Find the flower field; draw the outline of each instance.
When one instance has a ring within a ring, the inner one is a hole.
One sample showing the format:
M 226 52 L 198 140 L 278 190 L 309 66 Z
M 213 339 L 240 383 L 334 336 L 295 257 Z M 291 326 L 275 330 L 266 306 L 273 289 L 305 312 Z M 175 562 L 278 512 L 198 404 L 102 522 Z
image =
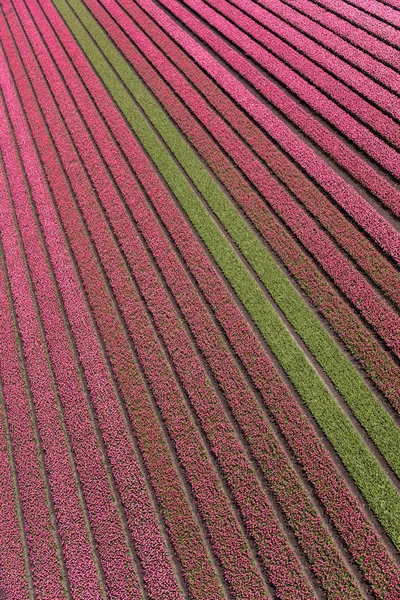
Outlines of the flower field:
M 0 0 L 0 600 L 223 600 L 400 600 L 400 3 L 396 0 Z

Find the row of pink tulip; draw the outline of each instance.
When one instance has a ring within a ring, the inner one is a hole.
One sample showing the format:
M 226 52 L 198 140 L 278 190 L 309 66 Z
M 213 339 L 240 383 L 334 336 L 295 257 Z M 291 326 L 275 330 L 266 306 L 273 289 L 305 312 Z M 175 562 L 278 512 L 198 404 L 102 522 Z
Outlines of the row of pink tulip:
M 396 313 L 383 302 L 380 296 L 324 233 L 319 230 L 311 219 L 276 181 L 223 121 L 209 109 L 204 100 L 141 32 L 124 18 L 124 13 L 110 0 L 102 1 L 114 18 L 181 97 L 185 104 L 180 103 L 148 63 L 127 40 L 120 35 L 117 26 L 95 2 L 90 0 L 88 5 L 136 69 L 180 127 L 269 243 L 284 261 L 299 282 L 330 323 L 334 323 L 345 342 L 381 388 L 395 405 L 397 398 L 395 387 L 400 384 L 400 372 L 393 360 L 387 355 L 369 332 L 296 244 L 279 222 L 268 210 L 259 196 L 250 188 L 207 133 L 200 128 L 185 106 L 190 108 L 223 147 L 305 246 L 316 258 L 351 302 L 355 305 L 387 343 L 397 352 L 396 344 L 400 334 L 400 321 Z
M 50 255 L 85 374 L 98 421 L 107 451 L 107 457 L 110 462 L 132 535 L 140 548 L 139 554 L 148 571 L 146 575 L 154 597 L 166 589 L 171 597 L 180 597 L 149 499 L 146 494 L 146 489 L 118 400 L 101 353 L 73 267 L 49 197 L 45 196 L 41 199 L 36 198 L 36 207 L 41 221 Z M 119 516 L 115 509 L 115 499 L 108 488 L 102 465 L 96 464 L 94 456 L 89 452 L 82 460 L 87 464 L 88 471 L 79 473 L 84 490 L 92 528 L 109 592 L 118 597 L 132 598 L 135 588 L 139 596 L 131 555 L 125 543 L 125 533 Z M 56 200 L 66 199 L 70 193 L 42 120 L 21 69 L 18 76 L 18 58 L 11 54 L 10 59 L 26 111 L 29 116 L 36 143 Z M 24 45 L 24 58 L 29 66 L 34 81 L 35 70 L 27 45 Z M 83 414 L 77 414 L 71 425 L 71 433 L 77 426 L 77 421 L 82 425 Z M 14 21 L 14 38 L 22 43 L 17 26 Z M 13 111 L 17 111 L 18 101 L 14 95 L 13 102 Z M 154 570 L 154 560 L 158 562 L 158 569 Z M 70 497 L 66 493 L 64 502 Z
M 324 8 L 338 15 L 356 26 L 369 32 L 386 43 L 395 47 L 400 48 L 400 43 L 397 28 L 399 25 L 399 17 L 396 18 L 396 23 L 392 25 L 384 22 L 350 4 L 345 2 L 338 4 L 333 0 L 318 0 L 317 3 Z
M 261 0 L 259 4 L 249 5 L 240 0 L 234 0 L 234 4 L 261 22 L 267 17 L 276 17 L 272 20 L 277 24 L 286 23 L 285 30 L 293 43 L 303 40 L 305 35 L 307 39 L 315 40 L 318 49 L 328 57 L 330 52 L 344 60 L 347 65 L 354 67 L 395 93 L 400 93 L 400 74 L 393 69 L 387 66 L 366 52 L 356 47 L 338 35 L 313 20 L 313 13 L 305 15 L 280 0 Z M 327 55 L 324 49 L 329 50 Z M 327 63 L 325 68 L 330 68 Z M 263 8 L 264 12 L 259 12 Z
M 1 142 L 9 184 L 9 200 L 2 203 L 1 218 L 1 234 L 13 301 L 16 310 L 17 326 L 20 333 L 35 414 L 30 417 L 37 426 L 37 434 L 43 447 L 44 466 L 46 471 L 57 518 L 57 526 L 63 547 L 63 554 L 72 588 L 78 592 L 81 588 L 78 572 L 88 571 L 87 587 L 96 595 L 97 577 L 69 455 L 68 448 L 59 413 L 57 398 L 52 383 L 52 374 L 49 369 L 46 345 L 42 338 L 35 305 L 26 271 L 24 253 L 29 267 L 31 266 L 32 232 L 27 229 L 28 216 L 23 202 L 28 202 L 28 191 L 24 185 L 24 177 L 13 142 L 11 133 L 4 124 Z M 60 549 L 57 554 L 52 529 L 53 525 L 48 510 L 46 493 L 36 504 L 35 494 L 31 492 L 26 494 L 31 514 L 26 508 L 26 534 L 32 561 L 32 575 L 39 597 L 45 597 L 45 593 L 58 597 L 64 597 L 62 570 L 58 564 Z M 29 151 L 22 141 L 23 131 L 15 131 L 16 140 L 20 147 L 23 164 L 29 159 Z M 2 73 L 2 87 L 6 105 L 9 101 L 8 85 L 12 85 Z M 15 212 L 24 235 L 20 241 L 10 199 L 15 203 Z M 1 111 L 2 123 L 7 123 L 3 105 Z M 31 272 L 32 279 L 36 280 L 40 273 Z M 30 484 L 29 480 L 24 482 L 27 491 Z M 43 485 L 43 474 L 37 474 Z M 50 314 L 46 305 L 45 319 Z M 6 64 L 2 61 L 2 72 Z M 71 520 L 77 527 L 71 527 Z M 64 391 L 60 389 L 59 398 Z
M 388 6 L 390 6 L 399 10 L 399 6 L 397 1 L 395 0 L 385 0 L 381 3 Z M 357 5 L 357 0 L 352 0 L 354 1 L 350 3 Z M 378 3 L 377 0 L 375 0 L 374 4 L 376 5 Z
M 24 547 L 18 512 L 18 495 L 14 478 L 12 462 L 12 451 L 9 438 L 9 415 L 6 410 L 6 400 L 2 392 L 1 401 L 2 405 L 0 416 L 0 480 L 2 484 L 2 492 L 0 496 L 0 526 L 1 530 L 0 547 L 0 559 L 1 589 L 3 594 L 11 600 L 20 600 L 29 596 L 29 587 L 27 575 L 27 568 L 24 562 Z M 3 350 L 0 357 L 0 377 L 8 378 L 11 373 L 10 366 L 5 355 L 9 351 L 12 334 L 9 320 L 7 327 L 6 320 L 9 304 L 2 265 L 0 269 L 0 343 Z M 1 184 L 0 203 L 3 199 L 4 188 Z
M 349 21 L 333 12 L 328 11 L 311 0 L 287 0 L 284 2 L 302 13 L 312 17 L 312 20 L 322 25 L 330 31 L 334 32 L 342 38 L 348 41 L 357 48 L 362 49 L 374 57 L 382 63 L 398 70 L 400 65 L 400 51 L 374 36 L 367 31 L 354 25 Z M 264 6 L 268 7 L 270 0 L 257 0 Z
M 236 0 L 236 4 L 245 9 L 249 16 L 228 2 L 217 2 L 213 0 L 206 1 L 229 21 L 238 24 L 246 36 L 239 35 L 243 42 L 250 45 L 250 39 L 256 42 L 254 51 L 259 43 L 265 50 L 265 59 L 270 52 L 333 100 L 337 104 L 375 131 L 392 145 L 399 147 L 399 126 L 393 119 L 399 119 L 400 109 L 398 97 L 387 90 L 316 43 L 293 29 L 284 22 L 269 14 L 256 4 L 249 5 L 241 0 Z M 250 17 L 257 17 L 257 21 Z
M 8 494 L 9 501 L 15 502 L 17 497 L 20 504 L 25 530 L 26 545 L 30 553 L 30 571 L 39 593 L 39 597 L 43 597 L 44 579 L 48 589 L 59 598 L 64 598 L 56 548 L 46 495 L 46 490 L 39 458 L 36 436 L 32 423 L 29 400 L 23 374 L 20 365 L 20 351 L 17 345 L 9 298 L 6 287 L 5 276 L 2 269 L 0 290 L 1 316 L 0 338 L 2 351 L 0 363 L 1 375 L 3 383 L 3 396 L 2 400 L 10 434 L 10 447 L 18 476 L 14 481 L 15 489 L 5 489 L 6 480 L 2 480 L 4 503 Z M 2 524 L 1 563 L 2 593 L 10 592 L 10 598 L 28 598 L 28 581 L 25 575 L 24 555 L 22 551 L 18 528 L 18 517 L 9 505 L 9 512 L 2 513 Z M 1 212 L 8 199 L 8 189 L 2 172 L 0 179 L 0 190 Z M 16 260 L 16 253 L 9 252 L 9 258 Z M 3 547 L 3 541 L 12 541 L 9 545 Z M 8 460 L 6 446 L 4 460 Z M 3 239 L 4 231 L 2 226 L 1 234 Z M 14 581 L 13 573 L 18 572 Z
M 296 456 L 309 476 L 319 497 L 325 498 L 327 510 L 348 544 L 355 559 L 362 565 L 362 569 L 380 597 L 388 597 L 396 585 L 396 570 L 382 543 L 372 529 L 354 497 L 340 477 L 329 455 L 315 436 L 315 432 L 295 401 L 277 376 L 272 364 L 260 347 L 247 323 L 187 224 L 168 195 L 161 186 L 158 178 L 147 162 L 140 148 L 135 144 L 124 121 L 76 48 L 68 32 L 60 26 L 56 16 L 49 12 L 71 57 L 79 67 L 82 77 L 99 106 L 105 119 L 137 174 L 192 272 L 238 354 L 242 359 L 267 404 L 272 411 Z M 158 245 L 156 238 L 152 248 L 154 252 Z M 332 487 L 337 491 L 331 499 Z M 370 542 L 364 546 L 366 537 Z M 380 573 L 377 578 L 377 564 Z M 309 448 L 313 448 L 312 457 Z
M 375 0 L 349 0 L 349 4 L 350 4 L 375 17 L 379 20 L 385 21 L 389 24 L 400 28 L 400 20 L 399 5 L 394 5 L 397 10 L 393 10 L 390 6 L 387 5 L 391 3 L 385 2 L 382 3 Z
M 189 417 L 185 418 L 184 404 L 177 407 L 181 394 L 164 358 L 158 342 L 146 320 L 146 315 L 121 258 L 88 181 L 81 179 L 80 192 L 76 194 L 79 206 L 99 255 L 102 260 L 112 288 L 134 343 L 142 368 L 146 375 L 167 427 L 171 432 L 180 460 L 186 471 L 216 550 L 226 570 L 226 579 L 238 595 L 244 584 L 253 589 L 256 597 L 264 597 L 263 586 L 254 568 L 244 542 L 241 537 L 222 491 L 219 487 L 215 474 L 204 453 L 198 433 Z M 48 66 L 43 46 L 31 31 L 30 38 L 35 49 L 40 48 L 43 69 L 69 130 L 100 199 L 104 204 L 111 203 L 117 209 L 119 199 L 96 150 L 82 124 L 79 115 L 71 101 L 67 99 L 56 71 Z M 118 349 L 109 350 L 111 360 L 119 361 L 122 368 L 122 353 L 128 358 L 130 350 L 116 319 L 110 315 L 108 321 L 114 320 L 113 337 L 121 336 Z M 272 519 L 263 509 L 259 518 L 265 536 L 265 524 Z M 225 438 L 227 452 L 237 460 L 239 455 L 237 446 L 232 450 Z M 250 475 L 242 460 L 237 472 L 245 477 Z M 54 139 L 61 156 L 66 156 L 66 148 L 62 148 L 55 132 Z M 87 266 L 78 260 L 83 279 L 88 276 Z M 131 377 L 138 379 L 138 373 L 134 374 L 134 360 L 131 356 Z M 262 504 L 256 493 L 253 500 Z M 64 222 L 66 230 L 71 227 L 70 223 Z M 74 208 L 70 207 L 70 222 Z M 292 568 L 293 555 L 288 561 Z M 237 489 L 243 489 L 243 485 L 237 485 Z M 105 327 L 103 317 L 101 327 Z M 88 253 L 90 245 L 86 244 Z M 244 577 L 245 583 L 239 580 Z
M 387 254 L 400 264 L 400 236 L 393 226 L 389 223 L 341 177 L 306 144 L 260 100 L 243 84 L 235 77 L 199 43 L 163 11 L 149 0 L 142 0 L 141 5 L 158 23 L 244 110 L 326 191 L 330 194 L 343 210 L 356 221 Z M 270 83 L 260 72 L 221 39 L 200 23 L 198 28 L 207 33 L 207 43 L 213 46 L 214 50 L 222 52 L 221 56 L 248 80 L 252 80 L 259 91 L 269 98 Z M 335 136 L 331 134 L 315 119 L 311 126 L 312 117 L 280 90 L 275 90 L 269 100 L 274 101 L 279 98 L 290 106 L 290 118 L 302 114 L 301 119 L 297 123 L 307 135 L 315 133 L 326 140 L 326 148 L 330 153 L 335 146 L 339 149 L 337 156 L 346 157 L 351 150 Z M 198 21 L 190 15 L 186 18 L 187 11 L 180 5 L 170 4 L 175 0 L 162 0 L 163 4 L 173 7 L 191 28 L 197 29 Z M 371 184 L 379 196 L 377 185 L 379 176 L 376 171 L 363 162 L 371 177 Z M 347 163 L 349 168 L 357 167 L 357 158 L 355 154 Z M 385 190 L 384 177 L 379 185 Z M 391 186 L 392 194 L 396 194 L 396 190 Z
M 162 4 L 167 8 L 220 56 L 259 92 L 268 101 L 321 147 L 338 165 L 343 167 L 373 190 L 377 188 L 373 175 L 376 179 L 376 171 L 344 142 L 338 139 L 336 135 L 292 98 L 278 85 L 272 81 L 245 56 L 248 56 L 262 67 L 313 110 L 324 118 L 328 125 L 333 124 L 336 129 L 395 177 L 400 175 L 400 160 L 396 150 L 384 142 L 304 79 L 243 33 L 234 25 L 211 8 L 201 3 L 194 5 L 193 0 L 186 0 L 186 4 L 192 7 L 196 6 L 196 12 L 206 18 L 207 26 L 175 0 L 163 0 Z M 355 157 L 353 161 L 348 161 L 338 148 L 347 148 L 347 154 Z M 229 45 L 216 31 L 225 35 L 235 46 Z M 392 121 L 393 128 L 399 129 Z

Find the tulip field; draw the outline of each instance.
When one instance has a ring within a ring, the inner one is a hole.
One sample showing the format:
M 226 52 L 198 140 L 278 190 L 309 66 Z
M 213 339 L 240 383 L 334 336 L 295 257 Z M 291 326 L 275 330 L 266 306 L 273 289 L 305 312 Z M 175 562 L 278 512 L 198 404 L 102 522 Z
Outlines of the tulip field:
M 0 600 L 370 600 L 400 600 L 400 0 L 0 0 Z

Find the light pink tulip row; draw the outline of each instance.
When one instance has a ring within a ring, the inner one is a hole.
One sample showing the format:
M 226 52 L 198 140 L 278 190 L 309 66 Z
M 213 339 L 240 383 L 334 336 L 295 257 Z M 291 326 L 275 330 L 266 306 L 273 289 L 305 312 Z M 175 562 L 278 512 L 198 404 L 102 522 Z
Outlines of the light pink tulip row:
M 372 55 L 378 60 L 385 64 L 398 70 L 400 66 L 400 51 L 381 40 L 364 30 L 354 25 L 350 22 L 342 17 L 332 12 L 326 10 L 321 6 L 309 0 L 285 0 L 285 4 L 288 4 L 303 14 L 306 14 L 329 30 L 334 32 L 342 38 L 349 41 L 355 46 L 360 48 Z M 262 5 L 268 7 L 271 0 L 258 0 Z
M 243 84 L 234 76 L 200 44 L 163 11 L 149 0 L 142 0 L 141 5 L 181 46 L 271 137 L 320 185 L 330 194 L 333 198 L 396 262 L 400 264 L 400 235 L 391 225 L 338 174 L 330 167 Z M 175 14 L 180 15 L 187 25 L 194 30 L 200 29 L 206 36 L 208 42 L 216 51 L 220 51 L 229 64 L 249 80 L 253 80 L 258 90 L 269 96 L 270 82 L 254 67 L 208 28 L 203 25 L 181 5 L 177 5 L 174 0 L 162 0 L 163 5 L 174 8 Z M 276 89 L 270 98 L 273 102 L 279 97 L 290 106 L 290 118 L 294 118 L 296 114 L 302 114 L 299 124 L 306 134 L 319 133 L 326 141 L 326 147 L 329 152 L 338 145 L 338 156 L 344 156 L 350 151 L 348 147 L 316 121 L 309 127 L 311 117 L 295 102 L 290 100 L 281 90 Z M 363 162 L 371 176 L 371 185 L 376 186 L 378 174 Z M 357 166 L 357 160 L 354 155 L 348 162 L 349 168 Z M 391 186 L 392 193 L 397 193 Z
M 400 277 L 398 272 L 374 247 L 353 224 L 348 221 L 345 217 L 293 164 L 248 118 L 176 44 L 136 5 L 121 0 L 122 5 L 146 33 L 163 51 L 196 88 L 237 132 L 271 169 L 300 200 L 340 245 L 362 268 L 393 302 L 400 306 Z
M 264 400 L 274 415 L 291 448 L 307 473 L 320 499 L 326 502 L 326 509 L 346 541 L 352 554 L 361 566 L 367 578 L 371 582 L 379 597 L 388 598 L 398 584 L 396 569 L 380 540 L 374 532 L 355 499 L 338 473 L 333 463 L 317 438 L 310 424 L 300 410 L 297 403 L 284 386 L 229 293 L 182 216 L 163 189 L 155 173 L 149 166 L 144 155 L 131 136 L 125 123 L 77 48 L 69 33 L 60 25 L 58 16 L 50 10 L 51 6 L 46 0 L 44 4 L 50 18 L 54 21 L 61 39 L 81 73 L 103 115 L 154 205 L 206 297 L 225 332 L 256 384 Z M 157 237 L 151 249 L 154 253 L 159 246 Z M 150 245 L 150 235 L 146 238 Z M 163 275 L 168 275 L 164 268 Z
M 141 247 L 138 238 L 132 237 L 129 221 L 119 222 L 123 217 L 117 199 L 110 205 L 113 193 L 109 193 L 106 198 L 109 207 L 110 221 L 113 223 L 121 244 L 138 281 L 143 295 L 146 299 L 151 294 L 151 303 L 147 300 L 160 331 L 178 371 L 213 445 L 213 452 L 228 464 L 229 456 L 223 456 L 229 447 L 229 425 L 219 415 L 220 423 L 217 420 L 219 401 L 207 388 L 204 371 L 201 378 L 202 368 L 191 346 L 185 343 L 185 333 L 176 317 L 165 293 L 158 282 L 155 274 L 151 277 L 153 268 L 146 254 Z M 243 418 L 256 410 L 243 381 L 229 386 L 227 382 L 236 381 L 240 373 L 231 366 L 230 376 L 226 374 L 229 364 L 234 365 L 230 354 L 217 344 L 211 356 L 211 365 L 217 372 L 219 382 L 225 392 L 227 399 L 233 404 L 234 410 L 239 411 L 238 419 L 243 422 Z M 87 122 L 105 158 L 109 163 L 121 190 L 126 190 L 125 196 L 136 216 L 142 223 L 151 218 L 151 214 L 142 214 L 147 205 L 142 197 L 139 208 L 139 198 L 132 199 L 132 182 L 129 182 L 129 169 L 125 174 L 122 161 L 118 161 L 119 169 L 112 168 L 116 160 L 111 148 L 113 139 L 107 139 L 107 131 L 102 128 L 99 120 L 88 118 Z M 187 290 L 184 271 L 181 276 L 175 279 L 174 293 L 182 289 L 181 297 L 186 299 L 186 313 L 189 309 L 193 320 L 194 315 L 198 316 L 197 334 L 203 333 L 202 350 L 207 353 L 207 348 L 215 346 L 215 341 L 211 344 L 212 332 L 206 334 L 212 326 L 212 321 L 207 320 L 207 311 L 201 310 L 194 288 Z M 75 85 L 71 76 L 67 78 L 83 116 L 89 112 L 90 98 L 85 96 L 84 89 Z M 297 493 L 292 501 L 283 499 L 286 504 L 288 517 L 295 528 L 299 528 L 300 503 L 297 495 L 301 489 L 297 487 Z M 259 456 L 278 454 L 275 470 L 275 474 L 282 473 L 281 460 L 285 462 L 284 455 L 280 452 L 276 441 L 271 445 L 258 449 Z M 335 576 L 334 564 L 338 561 L 332 556 L 328 537 L 324 544 L 328 549 L 327 564 L 332 581 L 331 588 L 337 587 L 339 581 L 346 581 L 346 576 Z M 218 438 L 210 427 L 210 423 L 226 433 L 220 446 Z M 311 514 L 309 502 L 303 494 L 302 502 L 303 516 Z M 316 539 L 325 534 L 321 530 L 317 519 L 315 526 Z M 157 247 L 161 242 L 156 239 L 155 231 L 146 239 L 153 240 L 152 245 Z M 242 476 L 248 470 L 243 459 L 238 464 Z M 253 419 L 252 423 L 244 421 L 250 436 L 255 437 L 251 433 L 254 428 Z M 306 530 L 302 529 L 302 542 L 308 544 Z M 246 397 L 252 408 L 247 409 L 241 406 Z M 310 555 L 316 554 L 312 544 L 307 548 Z M 169 264 L 168 252 L 165 248 L 165 263 Z M 51 53 L 58 59 L 59 55 L 54 47 Z M 243 499 L 238 496 L 238 505 L 243 507 Z M 237 475 L 237 468 L 231 465 L 231 471 Z M 257 488 L 253 485 L 253 495 L 257 497 Z M 266 439 L 271 438 L 271 433 L 266 429 Z M 209 411 L 213 416 L 211 423 L 207 415 Z M 228 470 L 227 479 L 234 482 Z M 286 579 L 286 586 L 289 591 L 290 580 Z M 312 522 L 308 522 L 307 528 L 309 533 Z M 46 30 L 44 34 L 49 41 L 50 36 Z M 277 477 L 271 481 L 277 487 Z M 292 481 L 289 490 L 297 486 Z M 259 500 L 259 511 L 264 503 Z M 251 520 L 248 518 L 249 529 L 251 532 Z M 286 464 L 283 473 L 290 468 Z M 322 580 L 328 576 L 322 573 Z M 247 482 L 248 489 L 251 478 Z M 196 372 L 195 382 L 192 381 Z M 296 593 L 301 593 L 298 587 Z M 347 587 L 347 594 L 351 593 Z M 143 323 L 144 317 L 139 320 Z M 263 429 L 267 426 L 264 422 Z M 63 69 L 67 73 L 65 65 Z M 163 315 L 161 320 L 159 314 Z
M 326 66 L 327 70 L 339 68 L 339 72 L 347 73 L 353 72 L 352 66 L 356 67 L 356 73 L 360 71 L 396 93 L 400 93 L 400 74 L 363 50 L 359 49 L 347 41 L 312 19 L 314 14 L 305 15 L 280 0 L 259 0 L 258 4 L 247 4 L 242 0 L 233 0 L 234 4 L 262 23 L 271 19 L 273 24 L 284 28 L 288 40 L 297 47 L 303 47 L 304 36 L 309 40 L 315 40 L 317 48 L 327 59 L 332 51 L 337 58 L 344 59 L 346 66 L 342 65 L 342 61 L 333 59 Z M 313 42 L 310 48 L 315 47 Z M 347 81 L 352 85 L 351 79 Z M 317 61 L 318 56 L 314 55 Z
M 153 598 L 162 593 L 168 593 L 169 597 L 180 597 L 151 506 L 145 490 L 145 486 L 116 396 L 101 354 L 101 349 L 98 345 L 74 270 L 63 240 L 50 199 L 46 197 L 36 205 L 46 236 L 46 240 L 73 332 L 81 362 L 82 362 L 96 413 L 120 495 L 124 506 L 129 526 L 136 543 L 145 573 L 144 577 Z M 98 499 L 92 498 L 97 503 L 98 521 L 93 517 L 92 525 L 109 591 L 117 597 L 131 598 L 134 590 L 132 558 L 129 554 L 124 539 L 124 533 L 115 510 L 115 500 L 111 497 L 107 508 L 107 489 L 97 487 Z M 50 182 L 58 199 L 69 196 L 68 188 L 60 172 L 57 158 L 48 140 L 40 118 L 30 96 L 30 91 L 23 79 L 16 77 L 25 100 L 24 105 L 30 118 L 33 130 L 37 132 L 36 141 L 47 171 L 51 176 Z M 18 63 L 17 59 L 11 63 L 15 68 Z M 94 470 L 91 476 L 101 476 Z M 179 514 L 180 520 L 185 511 L 181 510 Z M 166 468 L 165 477 L 171 475 Z M 15 97 L 13 106 L 17 107 L 17 101 Z M 195 548 L 195 532 L 190 531 L 193 535 Z M 205 568 L 205 582 L 207 573 Z
M 220 118 L 212 112 L 204 101 L 144 35 L 133 24 L 123 20 L 124 14 L 112 0 L 103 0 L 103 4 L 114 18 L 140 48 L 149 61 L 160 71 L 186 104 L 181 104 L 151 67 L 120 32 L 115 24 L 94 0 L 86 0 L 93 13 L 167 110 L 266 239 L 270 243 L 323 314 L 341 335 L 345 342 L 400 412 L 396 388 L 400 383 L 400 371 L 392 359 L 387 355 L 369 332 L 323 277 L 282 226 L 267 209 L 260 197 L 251 189 L 209 136 L 200 127 L 187 110 L 186 106 L 190 107 L 242 170 L 256 186 L 270 204 L 285 221 L 305 247 L 313 254 L 344 293 L 356 306 L 388 344 L 398 353 L 397 342 L 400 337 L 400 319 L 382 300 L 380 296 L 335 246 L 327 236 L 318 229 L 313 221 L 277 182 Z

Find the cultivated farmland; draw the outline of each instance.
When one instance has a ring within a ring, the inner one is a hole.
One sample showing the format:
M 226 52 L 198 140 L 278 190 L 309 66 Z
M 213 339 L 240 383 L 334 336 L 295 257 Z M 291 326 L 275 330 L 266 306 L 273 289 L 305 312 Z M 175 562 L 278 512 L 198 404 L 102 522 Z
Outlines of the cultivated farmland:
M 400 3 L 396 0 L 0 0 L 0 600 L 13 600 L 269 600 L 400 600 Z

